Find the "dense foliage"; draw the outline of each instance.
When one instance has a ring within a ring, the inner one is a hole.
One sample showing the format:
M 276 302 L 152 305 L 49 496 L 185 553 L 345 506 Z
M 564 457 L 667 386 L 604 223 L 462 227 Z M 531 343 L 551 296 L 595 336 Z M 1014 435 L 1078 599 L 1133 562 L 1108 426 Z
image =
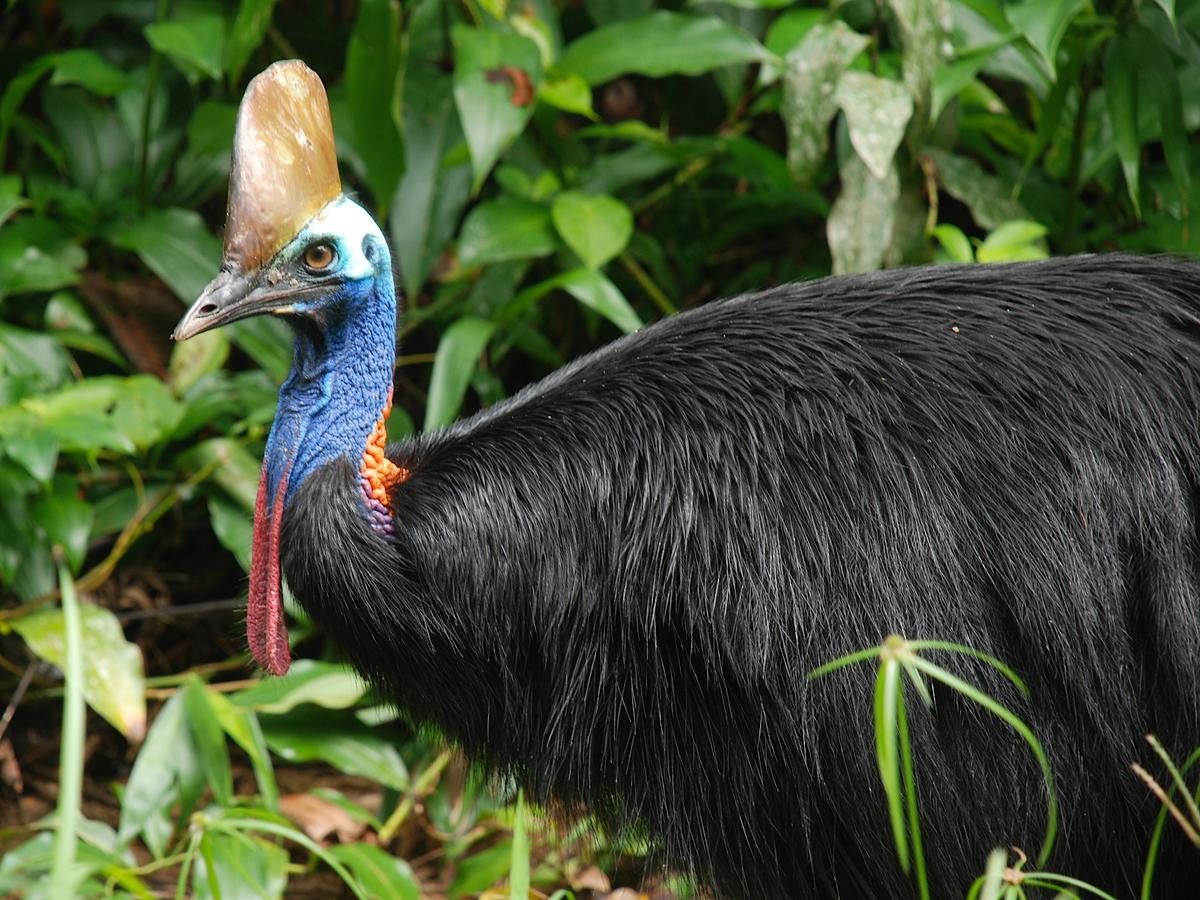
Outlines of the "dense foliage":
M 290 351 L 285 325 L 254 319 L 175 347 L 166 340 L 173 322 L 217 270 L 235 107 L 249 77 L 277 58 L 303 57 L 328 84 L 344 178 L 386 225 L 405 296 L 391 437 L 438 426 L 511 393 L 585 351 L 654 319 L 719 296 L 794 279 L 928 261 L 980 262 L 1117 248 L 1195 254 L 1200 114 L 1200 0 L 883 0 L 672 2 L 645 0 L 364 0 L 358 4 L 263 0 L 10 0 L 0 24 L 0 627 L 4 691 L 16 701 L 0 724 L 0 807 L 20 791 L 21 773 L 58 705 L 58 670 L 82 654 L 81 685 L 105 748 L 89 756 L 89 783 L 112 803 L 79 822 L 71 891 L 146 896 L 166 889 L 203 896 L 279 896 L 303 859 L 336 872 L 361 896 L 473 895 L 508 878 L 519 896 L 530 877 L 525 813 L 462 779 L 460 763 L 364 697 L 360 684 L 322 657 L 321 639 L 297 613 L 292 636 L 304 661 L 283 681 L 246 683 L 237 614 L 261 449 Z M 541 824 L 534 887 L 603 891 L 609 880 L 587 866 L 639 853 L 637 840 L 591 843 Z M 6 817 L 0 893 L 49 891 L 54 818 Z M 330 785 L 281 797 L 274 763 L 323 762 L 353 778 L 359 797 Z M 78 640 L 70 640 L 59 593 L 74 578 L 81 594 Z M 313 803 L 350 823 L 335 843 L 311 827 Z M 63 739 L 64 765 L 80 765 L 80 748 Z

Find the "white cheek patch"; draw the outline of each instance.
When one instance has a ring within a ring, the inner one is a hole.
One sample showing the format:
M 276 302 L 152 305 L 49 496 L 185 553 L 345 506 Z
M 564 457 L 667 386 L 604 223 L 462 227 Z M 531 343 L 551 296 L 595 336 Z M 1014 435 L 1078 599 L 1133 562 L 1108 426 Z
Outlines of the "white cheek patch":
M 382 248 L 387 246 L 382 233 L 373 219 L 362 207 L 347 197 L 340 197 L 325 206 L 305 227 L 295 241 L 306 245 L 316 237 L 333 237 L 341 257 L 338 273 L 352 279 L 370 278 L 376 274 L 376 268 L 366 257 L 363 247 L 364 238 L 370 235 L 377 237 Z M 382 261 L 387 262 L 386 252 Z

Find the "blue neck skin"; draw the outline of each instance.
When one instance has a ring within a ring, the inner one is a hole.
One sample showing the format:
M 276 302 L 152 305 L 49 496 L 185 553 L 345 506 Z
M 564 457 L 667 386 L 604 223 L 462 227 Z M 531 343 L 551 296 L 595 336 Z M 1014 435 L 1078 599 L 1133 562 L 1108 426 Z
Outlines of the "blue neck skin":
M 357 472 L 365 445 L 388 400 L 394 371 L 396 299 L 390 272 L 386 267 L 376 277 L 347 282 L 338 294 L 297 309 L 305 318 L 298 324 L 292 369 L 280 390 L 276 415 L 267 443 L 265 460 L 268 494 L 273 499 L 286 472 L 285 505 L 312 472 L 334 459 L 347 456 Z

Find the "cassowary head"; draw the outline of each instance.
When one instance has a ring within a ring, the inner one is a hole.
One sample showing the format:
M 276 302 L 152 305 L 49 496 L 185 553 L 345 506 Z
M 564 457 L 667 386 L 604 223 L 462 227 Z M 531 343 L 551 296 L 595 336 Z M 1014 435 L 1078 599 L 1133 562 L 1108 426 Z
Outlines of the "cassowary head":
M 342 193 L 327 97 L 319 77 L 300 61 L 276 62 L 251 82 L 240 106 L 233 153 L 223 260 L 220 272 L 181 319 L 172 337 L 179 341 L 256 314 L 283 316 L 295 329 L 296 345 L 292 371 L 281 389 L 276 417 L 269 437 L 257 501 L 247 625 L 250 648 L 263 668 L 280 675 L 288 669 L 289 655 L 281 602 L 279 538 L 285 505 L 308 476 L 328 462 L 347 456 L 360 471 L 364 514 L 379 531 L 390 529 L 387 487 L 399 474 L 382 454 L 394 362 L 396 300 L 389 253 L 380 229 L 364 209 Z

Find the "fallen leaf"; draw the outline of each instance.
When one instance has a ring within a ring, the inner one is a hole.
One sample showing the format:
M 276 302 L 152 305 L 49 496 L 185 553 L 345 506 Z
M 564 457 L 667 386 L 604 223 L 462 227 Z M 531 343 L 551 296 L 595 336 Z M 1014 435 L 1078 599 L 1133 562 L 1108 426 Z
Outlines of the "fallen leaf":
M 336 804 L 306 793 L 281 796 L 279 803 L 280 812 L 294 822 L 313 840 L 322 843 L 328 842 L 332 836 L 342 844 L 355 842 L 366 830 L 366 824 L 355 821 L 346 811 Z

